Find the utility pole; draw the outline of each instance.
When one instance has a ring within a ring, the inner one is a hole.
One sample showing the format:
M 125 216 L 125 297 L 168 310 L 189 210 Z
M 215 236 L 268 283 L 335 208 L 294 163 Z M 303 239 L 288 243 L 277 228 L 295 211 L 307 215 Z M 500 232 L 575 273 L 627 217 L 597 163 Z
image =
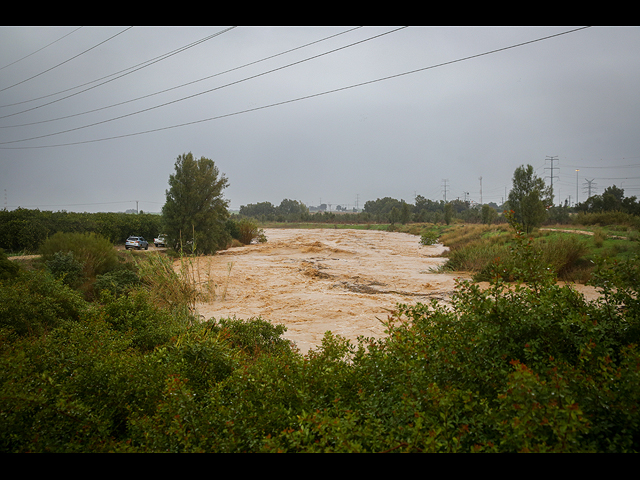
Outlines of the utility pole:
M 356 204 L 355 206 L 357 212 L 358 210 L 359 198 L 359 194 L 356 194 Z
M 138 203 L 137 199 L 136 202 L 136 213 L 139 214 Z
M 576 198 L 575 203 L 577 206 L 578 202 L 578 175 L 579 169 L 576 169 Z
M 483 205 L 482 188 L 482 177 L 479 177 L 480 183 L 480 205 Z
M 551 177 L 551 184 L 550 182 L 551 188 L 551 194 L 552 206 L 553 204 L 553 200 L 554 196 L 553 189 L 553 181 L 554 177 L 553 172 L 554 168 L 553 164 L 554 160 L 558 162 L 558 157 L 556 156 L 546 156 L 548 157 L 544 160 L 550 160 L 551 164 L 550 171 L 551 169 L 551 174 L 550 179 Z M 547 167 L 545 167 L 546 171 Z

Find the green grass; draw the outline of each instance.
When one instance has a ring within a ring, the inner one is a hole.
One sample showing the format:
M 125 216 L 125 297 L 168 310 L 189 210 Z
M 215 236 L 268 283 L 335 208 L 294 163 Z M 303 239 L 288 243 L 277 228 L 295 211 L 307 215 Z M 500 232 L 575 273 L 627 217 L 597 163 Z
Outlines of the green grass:
M 574 226 L 573 229 L 591 231 L 594 235 L 588 235 L 545 229 L 537 230 L 530 235 L 536 248 L 539 249 L 541 261 L 551 266 L 558 278 L 567 281 L 586 282 L 597 260 L 602 257 L 620 261 L 629 259 L 635 254 L 640 253 L 640 244 L 638 240 L 638 232 L 627 227 L 624 231 L 598 226 Z M 471 272 L 475 274 L 475 279 L 479 281 L 490 279 L 491 264 L 498 259 L 504 264 L 506 270 L 505 279 L 513 279 L 512 271 L 518 267 L 518 259 L 513 257 L 510 249 L 513 245 L 514 233 L 503 226 L 490 227 L 478 225 L 455 225 L 444 229 L 440 237 L 440 242 L 449 247 L 450 251 L 444 254 L 450 259 L 443 270 Z M 564 230 L 570 230 L 562 226 L 557 228 Z

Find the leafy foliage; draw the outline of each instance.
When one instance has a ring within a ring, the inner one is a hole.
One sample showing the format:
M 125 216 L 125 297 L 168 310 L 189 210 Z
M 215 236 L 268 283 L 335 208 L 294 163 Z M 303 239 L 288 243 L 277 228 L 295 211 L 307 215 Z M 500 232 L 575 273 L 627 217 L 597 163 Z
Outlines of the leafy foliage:
M 81 213 L 61 211 L 57 212 L 35 210 L 20 208 L 10 211 L 4 209 L 0 211 L 0 247 L 11 252 L 37 252 L 44 241 L 50 236 L 57 232 L 70 233 L 94 233 L 105 238 L 114 244 L 123 243 L 129 235 L 138 235 L 148 238 L 153 238 L 161 229 L 161 223 L 162 217 L 158 215 L 141 213 L 137 215 L 111 212 L 91 213 Z
M 140 278 L 136 271 L 126 268 L 120 268 L 98 276 L 94 285 L 94 290 L 97 297 L 100 297 L 101 292 L 108 291 L 117 297 L 136 287 L 141 284 Z
M 238 233 L 237 239 L 243 244 L 246 245 L 250 244 L 253 240 L 257 240 L 260 243 L 265 243 L 267 240 L 265 235 L 263 229 L 259 228 L 258 224 L 254 221 L 248 218 L 243 218 L 237 223 Z
M 310 219 L 309 212 L 309 208 L 303 203 L 297 200 L 283 199 L 279 206 L 275 206 L 268 202 L 262 202 L 255 204 L 242 205 L 239 212 L 240 217 L 252 218 L 263 222 L 267 221 L 292 222 L 306 221 Z
M 624 189 L 618 187 L 614 185 L 606 188 L 602 195 L 595 195 L 590 197 L 584 202 L 575 207 L 579 212 L 590 213 L 615 212 L 620 212 L 631 215 L 640 215 L 640 202 L 638 202 L 636 196 L 628 197 L 624 197 Z
M 510 208 L 514 211 L 515 218 L 523 227 L 526 234 L 531 233 L 532 229 L 541 225 L 546 216 L 546 209 L 552 205 L 551 190 L 545 186 L 544 180 L 536 176 L 532 166 L 531 165 L 523 166 L 516 168 L 513 177 L 513 187 L 509 194 L 508 200 Z
M 54 328 L 64 321 L 79 321 L 86 309 L 86 305 L 78 293 L 65 285 L 59 280 L 55 280 L 52 275 L 42 272 L 20 271 L 18 275 L 12 279 L 0 281 L 0 327 L 21 335 L 37 335 L 45 333 Z
M 17 264 L 8 259 L 4 251 L 0 247 L 0 281 L 10 279 L 16 277 L 20 269 Z
M 189 250 L 207 254 L 225 248 L 231 239 L 225 227 L 225 223 L 229 216 L 227 201 L 223 199 L 223 191 L 229 184 L 224 174 L 220 175 L 218 169 L 212 160 L 202 157 L 197 161 L 191 153 L 179 155 L 175 163 L 175 173 L 169 176 L 170 189 L 166 191 L 166 202 L 162 209 L 164 222 L 169 244 L 176 250 Z
M 486 204 L 481 206 L 481 211 L 482 223 L 485 224 L 490 225 L 496 220 L 498 215 L 496 210 L 492 207 Z
M 424 246 L 433 245 L 437 243 L 439 238 L 438 232 L 433 230 L 434 229 L 429 229 L 427 230 L 422 232 L 421 237 L 420 244 Z
M 327 331 L 321 345 L 304 356 L 284 337 L 286 329 L 261 318 L 199 321 L 187 312 L 162 308 L 144 289 L 131 290 L 117 296 L 105 290 L 99 303 L 88 303 L 47 272 L 26 272 L 0 284 L 0 452 L 638 452 L 640 448 L 640 303 L 638 299 L 639 259 L 614 264 L 602 260 L 592 278 L 602 297 L 591 302 L 569 287 L 558 286 L 524 236 L 514 247 L 521 259 L 517 285 L 505 284 L 496 265 L 490 288 L 460 280 L 450 305 L 430 304 L 401 305 L 383 322 L 388 336 L 380 339 L 360 338 L 356 344 Z
M 72 251 L 65 252 L 59 251 L 54 253 L 52 258 L 44 263 L 55 278 L 59 278 L 67 285 L 73 288 L 77 288 L 82 283 L 83 277 L 84 264 L 74 258 L 74 255 Z
M 84 278 L 93 278 L 97 275 L 103 274 L 115 268 L 119 264 L 117 255 L 112 243 L 105 238 L 92 233 L 66 233 L 58 232 L 50 237 L 41 245 L 40 252 L 44 261 L 58 272 L 63 272 L 66 268 L 70 273 L 76 268 L 74 262 L 78 262 L 82 265 Z M 71 252 L 74 256 L 55 256 L 61 253 L 66 254 Z

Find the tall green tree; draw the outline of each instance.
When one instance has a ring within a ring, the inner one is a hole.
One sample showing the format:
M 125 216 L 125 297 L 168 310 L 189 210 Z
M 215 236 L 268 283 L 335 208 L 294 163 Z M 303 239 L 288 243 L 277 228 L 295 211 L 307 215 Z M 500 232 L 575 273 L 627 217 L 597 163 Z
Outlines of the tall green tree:
M 496 210 L 487 204 L 483 204 L 481 208 L 481 216 L 483 224 L 491 225 L 496 219 L 498 215 Z
M 520 223 L 527 234 L 542 224 L 547 214 L 547 210 L 552 204 L 550 188 L 545 185 L 544 180 L 536 175 L 531 165 L 526 166 L 522 165 L 515 170 L 513 177 L 513 187 L 509 194 L 508 200 L 510 208 L 514 211 L 515 219 Z
M 449 202 L 444 205 L 444 219 L 446 224 L 449 226 L 453 217 L 453 206 L 451 202 Z
M 175 166 L 175 173 L 169 176 L 170 189 L 166 191 L 166 202 L 162 210 L 165 227 L 171 245 L 177 249 L 183 248 L 200 253 L 214 253 L 218 250 L 226 248 L 231 238 L 225 227 L 225 222 L 229 218 L 228 201 L 223 198 L 223 190 L 229 185 L 226 177 L 220 173 L 212 160 L 204 157 L 197 160 L 190 153 L 178 156 Z
M 411 207 L 406 202 L 402 201 L 402 204 L 400 216 L 400 222 L 404 225 L 408 223 L 411 219 Z

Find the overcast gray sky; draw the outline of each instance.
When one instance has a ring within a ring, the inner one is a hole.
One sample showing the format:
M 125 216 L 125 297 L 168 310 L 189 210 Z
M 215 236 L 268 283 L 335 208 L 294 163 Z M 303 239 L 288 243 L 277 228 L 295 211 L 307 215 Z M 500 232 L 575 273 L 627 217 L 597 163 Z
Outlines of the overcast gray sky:
M 284 198 L 299 200 L 311 207 L 323 203 L 350 207 L 387 196 L 413 203 L 416 194 L 434 200 L 458 198 L 501 204 L 511 185 L 513 171 L 520 165 L 529 164 L 550 184 L 553 166 L 555 203 L 587 199 L 586 179 L 592 180 L 594 194 L 613 184 L 625 189 L 625 196 L 640 195 L 640 27 L 592 27 L 518 46 L 523 43 L 574 30 L 581 26 L 545 27 L 169 27 L 64 27 L 0 27 L 0 191 L 4 207 L 76 211 L 124 211 L 138 206 L 143 211 L 160 212 L 177 156 L 187 152 L 213 159 L 231 185 L 224 191 L 231 209 L 267 200 L 276 205 Z

